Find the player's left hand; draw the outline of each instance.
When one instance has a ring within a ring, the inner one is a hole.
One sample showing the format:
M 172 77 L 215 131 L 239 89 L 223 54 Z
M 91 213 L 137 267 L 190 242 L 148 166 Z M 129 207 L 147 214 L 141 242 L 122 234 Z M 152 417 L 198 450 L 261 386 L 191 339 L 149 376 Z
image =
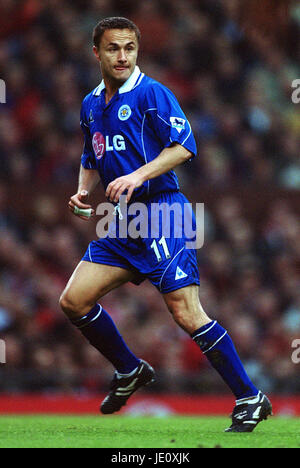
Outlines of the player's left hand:
M 133 172 L 133 173 L 123 176 L 117 178 L 108 184 L 106 191 L 106 196 L 109 200 L 113 202 L 118 203 L 121 195 L 127 190 L 126 201 L 127 204 L 130 200 L 134 190 L 142 185 L 144 181 L 140 175 Z

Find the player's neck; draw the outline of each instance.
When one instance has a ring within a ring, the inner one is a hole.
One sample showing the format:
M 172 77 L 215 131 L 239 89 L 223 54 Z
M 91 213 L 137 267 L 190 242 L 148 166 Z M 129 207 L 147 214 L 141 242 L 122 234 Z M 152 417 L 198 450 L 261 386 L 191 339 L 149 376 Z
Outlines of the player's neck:
M 107 105 L 113 97 L 124 83 L 122 82 L 116 82 L 112 80 L 108 80 L 104 78 L 105 88 L 105 100 Z
M 117 92 L 119 88 L 108 88 L 106 85 L 105 94 L 105 101 L 107 105 L 113 97 Z

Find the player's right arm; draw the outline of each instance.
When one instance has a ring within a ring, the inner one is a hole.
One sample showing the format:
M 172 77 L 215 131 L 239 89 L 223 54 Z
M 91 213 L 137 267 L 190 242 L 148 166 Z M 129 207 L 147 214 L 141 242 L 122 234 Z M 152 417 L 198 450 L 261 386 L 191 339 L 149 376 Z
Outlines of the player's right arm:
M 91 205 L 87 203 L 89 195 L 91 194 L 99 182 L 100 178 L 99 174 L 97 170 L 90 169 L 86 169 L 81 165 L 80 169 L 79 178 L 78 188 L 77 193 L 70 197 L 69 203 L 68 205 L 71 212 L 75 215 L 79 217 L 84 220 L 88 220 L 90 216 L 85 216 L 76 213 L 76 207 L 79 209 L 87 210 L 91 209 L 91 217 L 95 213 Z
M 87 220 L 94 215 L 94 211 L 88 202 L 88 198 L 100 181 L 100 177 L 94 161 L 94 155 L 90 132 L 86 114 L 89 112 L 89 94 L 83 101 L 80 116 L 80 125 L 83 132 L 84 140 L 84 144 L 79 175 L 79 180 L 77 193 L 70 197 L 68 206 L 72 213 L 82 219 Z M 76 212 L 78 210 L 91 210 L 91 215 L 85 216 Z

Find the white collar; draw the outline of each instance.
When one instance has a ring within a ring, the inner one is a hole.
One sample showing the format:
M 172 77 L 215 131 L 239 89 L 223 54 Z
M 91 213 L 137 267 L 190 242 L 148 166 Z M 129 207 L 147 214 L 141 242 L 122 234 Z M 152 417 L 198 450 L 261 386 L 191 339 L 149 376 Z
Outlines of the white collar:
M 144 76 L 144 74 L 140 72 L 139 66 L 135 66 L 135 68 L 133 72 L 127 80 L 119 89 L 119 94 L 122 94 L 130 91 L 134 88 L 139 85 L 141 81 Z M 104 80 L 102 80 L 98 87 L 95 89 L 93 93 L 95 96 L 99 96 L 105 87 L 105 85 Z

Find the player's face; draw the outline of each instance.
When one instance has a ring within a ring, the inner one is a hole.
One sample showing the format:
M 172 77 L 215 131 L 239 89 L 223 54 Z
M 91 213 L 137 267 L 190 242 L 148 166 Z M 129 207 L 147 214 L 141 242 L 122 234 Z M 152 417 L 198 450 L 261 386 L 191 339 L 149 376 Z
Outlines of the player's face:
M 135 32 L 128 29 L 111 29 L 105 31 L 102 37 L 98 48 L 94 47 L 94 52 L 99 61 L 101 66 L 101 70 L 104 80 L 108 80 L 122 85 L 130 76 L 133 72 L 135 67 L 138 53 L 138 42 Z

